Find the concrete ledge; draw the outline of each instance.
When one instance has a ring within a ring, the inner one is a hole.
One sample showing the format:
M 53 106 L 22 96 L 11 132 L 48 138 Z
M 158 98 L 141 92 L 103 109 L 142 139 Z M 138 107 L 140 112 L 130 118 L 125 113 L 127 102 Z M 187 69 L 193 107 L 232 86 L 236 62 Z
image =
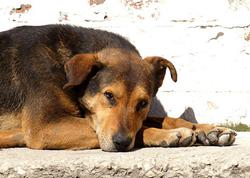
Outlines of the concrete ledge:
M 0 150 L 0 177 L 47 177 L 45 178 L 54 177 L 250 177 L 250 133 L 239 133 L 235 145 L 228 147 L 208 147 L 202 146 L 198 147 L 178 148 L 146 148 L 124 153 L 109 153 L 98 150 L 72 151 L 62 151 L 48 150 L 44 151 L 27 149 L 26 148 L 4 149 Z

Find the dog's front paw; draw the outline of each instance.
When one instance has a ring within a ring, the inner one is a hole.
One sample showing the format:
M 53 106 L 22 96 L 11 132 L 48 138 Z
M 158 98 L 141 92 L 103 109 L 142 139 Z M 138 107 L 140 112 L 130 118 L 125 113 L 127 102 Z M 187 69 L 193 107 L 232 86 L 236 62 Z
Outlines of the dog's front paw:
M 173 129 L 174 131 L 178 131 L 180 134 L 181 135 L 177 146 L 185 147 L 190 146 L 192 146 L 196 141 L 196 136 L 195 132 L 191 129 L 187 128 L 176 128 L 178 129 Z
M 193 145 L 196 141 L 196 135 L 194 131 L 190 129 L 186 128 L 182 128 L 167 130 L 163 129 L 149 128 L 144 131 L 143 136 L 144 145 L 147 146 L 151 146 L 170 147 L 185 146 L 189 146 Z
M 176 131 L 177 132 L 170 132 L 163 135 L 162 136 L 159 140 L 155 142 L 157 144 L 154 146 L 167 147 L 173 147 L 177 146 L 181 137 L 181 134 L 180 133 Z
M 169 145 L 166 146 L 169 147 L 182 147 L 193 146 L 191 145 L 195 144 L 196 140 L 196 136 L 195 132 L 191 129 L 187 128 L 179 128 L 175 129 L 168 130 L 167 129 L 168 133 L 172 133 L 173 134 L 174 132 L 177 136 L 178 134 L 178 140 L 176 140 Z M 166 134 L 168 135 L 170 134 Z
M 235 140 L 236 136 L 237 135 L 235 131 L 231 129 L 223 127 L 215 127 L 210 130 L 202 131 L 204 130 L 197 130 L 196 134 L 197 136 L 197 142 L 202 144 L 205 145 L 225 146 L 229 146 L 233 144 Z
M 151 146 L 164 147 L 168 147 L 177 146 L 181 137 L 181 133 L 178 131 L 170 131 L 162 129 L 152 128 L 147 128 L 143 133 L 143 141 L 145 146 Z

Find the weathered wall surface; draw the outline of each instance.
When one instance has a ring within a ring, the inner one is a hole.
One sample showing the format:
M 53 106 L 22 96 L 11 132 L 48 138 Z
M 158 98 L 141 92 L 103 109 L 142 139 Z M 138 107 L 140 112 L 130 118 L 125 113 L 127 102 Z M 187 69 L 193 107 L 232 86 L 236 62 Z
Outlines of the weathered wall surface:
M 183 0 L 94 0 L 54 1 L 0 0 L 0 30 L 5 30 L 12 27 L 25 24 L 37 25 L 53 23 L 66 23 L 109 30 L 120 34 L 126 37 L 135 44 L 143 56 L 154 55 L 158 55 L 163 56 L 171 60 L 175 65 L 179 73 L 179 79 L 177 83 L 171 82 L 168 72 L 158 96 L 170 116 L 179 116 L 187 106 L 192 106 L 199 122 L 219 123 L 228 121 L 245 123 L 250 124 L 250 86 L 249 82 L 250 70 L 250 0 L 191 0 L 187 1 Z M 19 8 L 21 4 L 27 4 L 32 5 Z

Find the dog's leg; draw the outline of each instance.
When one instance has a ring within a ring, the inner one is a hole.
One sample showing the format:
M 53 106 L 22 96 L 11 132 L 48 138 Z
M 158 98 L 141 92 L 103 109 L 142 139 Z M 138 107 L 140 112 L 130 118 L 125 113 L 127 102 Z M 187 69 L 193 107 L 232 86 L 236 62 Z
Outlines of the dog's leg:
M 197 136 L 197 142 L 202 144 L 205 145 L 211 145 L 226 146 L 231 145 L 235 142 L 236 133 L 235 131 L 228 128 L 215 126 L 216 125 L 206 124 L 194 124 L 183 119 L 179 118 L 175 118 L 165 117 L 162 123 L 162 128 L 165 129 L 170 129 L 183 128 L 183 127 L 191 129 L 195 131 Z
M 0 133 L 0 148 L 1 148 L 18 147 L 25 146 L 24 136 L 22 130 L 20 129 L 14 129 L 12 130 L 1 130 Z
M 25 131 L 25 140 L 28 147 L 36 149 L 84 149 L 99 148 L 99 144 L 97 136 L 95 132 L 90 125 L 90 121 L 87 119 L 79 118 L 70 116 L 68 117 L 60 118 L 55 120 L 44 123 L 40 123 L 35 125 L 31 125 L 35 123 L 33 123 L 28 121 L 24 122 L 23 127 Z
M 165 129 L 155 128 L 143 126 L 143 127 L 138 133 L 136 139 L 136 146 L 140 147 L 145 146 L 155 146 L 166 147 L 185 146 L 190 146 L 194 144 L 196 140 L 196 136 L 194 132 L 190 129 L 186 128 L 180 128 L 167 130 Z

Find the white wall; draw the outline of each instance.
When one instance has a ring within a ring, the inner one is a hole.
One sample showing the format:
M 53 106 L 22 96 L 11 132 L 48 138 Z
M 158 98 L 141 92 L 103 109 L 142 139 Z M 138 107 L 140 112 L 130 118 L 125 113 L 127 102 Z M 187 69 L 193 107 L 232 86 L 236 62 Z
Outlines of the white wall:
M 250 1 L 222 0 L 158 0 L 148 5 L 144 5 L 141 10 L 136 10 L 131 7 L 124 5 L 126 0 L 106 0 L 104 4 L 90 7 L 88 1 L 84 0 L 61 1 L 57 0 L 52 1 L 38 0 L 30 1 L 26 0 L 0 0 L 0 31 L 5 30 L 12 27 L 25 24 L 38 25 L 52 23 L 69 23 L 71 24 L 104 29 L 118 33 L 128 38 L 131 42 L 135 44 L 143 56 L 156 55 L 166 57 L 174 63 L 178 71 L 178 83 L 173 83 L 170 79 L 168 72 L 164 83 L 158 94 L 158 96 L 170 116 L 179 116 L 187 106 L 193 107 L 196 115 L 199 122 L 217 123 L 228 122 L 239 122 L 250 124 L 250 84 L 248 80 L 250 76 L 250 41 L 246 41 L 248 34 L 250 39 Z M 28 3 L 33 7 L 27 12 L 23 14 L 9 14 L 12 8 Z M 224 34 L 217 39 L 214 39 L 218 34 Z M 140 0 L 131 0 L 128 2 L 140 2 Z M 69 20 L 62 20 L 65 14 Z M 104 15 L 107 15 L 107 19 L 103 21 Z

